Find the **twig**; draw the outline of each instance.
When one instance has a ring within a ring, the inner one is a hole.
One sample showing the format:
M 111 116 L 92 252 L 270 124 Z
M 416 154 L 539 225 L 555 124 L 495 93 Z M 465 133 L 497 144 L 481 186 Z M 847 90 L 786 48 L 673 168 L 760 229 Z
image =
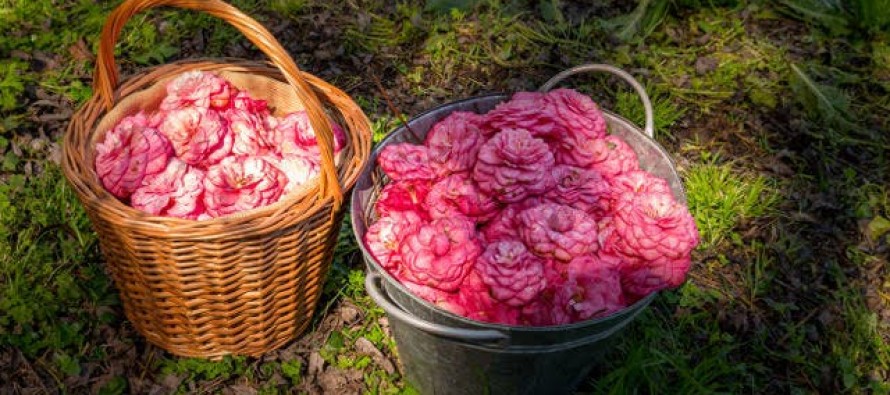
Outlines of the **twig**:
M 379 78 L 373 72 L 369 74 L 373 81 L 383 97 L 391 113 L 398 118 L 409 132 L 413 138 L 415 143 L 422 143 L 423 140 L 415 133 L 408 123 L 406 119 L 402 113 L 395 107 L 390 97 L 384 88 Z
M 37 372 L 21 351 L 17 349 L 19 359 L 23 362 L 22 364 L 26 369 L 29 374 L 33 376 L 36 381 L 40 386 L 44 394 L 48 394 L 49 392 L 48 388 L 45 385 Z
M 222 377 L 217 377 L 209 382 L 208 384 L 204 384 L 197 392 L 199 394 L 209 394 L 224 384 L 226 380 Z
M 796 324 L 780 338 L 776 344 L 783 344 L 792 335 L 791 330 L 795 330 L 800 327 L 806 323 L 816 315 L 819 311 L 818 309 L 814 309 L 806 315 L 803 319 L 795 323 Z
M 144 364 L 142 366 L 142 370 L 139 377 L 139 380 L 142 381 L 144 380 L 147 373 L 150 368 L 150 366 L 153 361 L 155 354 L 155 350 L 152 345 L 148 345 L 148 347 L 151 347 L 151 351 L 148 353 L 148 357 Z
M 62 379 L 58 377 L 54 369 L 53 369 L 44 361 L 42 357 L 38 357 L 36 362 L 55 380 L 57 388 L 62 388 L 63 384 Z M 32 372 L 36 374 L 36 371 L 24 357 L 20 351 L 20 355 Z M 39 376 L 37 378 L 45 392 L 45 393 L 49 393 Z

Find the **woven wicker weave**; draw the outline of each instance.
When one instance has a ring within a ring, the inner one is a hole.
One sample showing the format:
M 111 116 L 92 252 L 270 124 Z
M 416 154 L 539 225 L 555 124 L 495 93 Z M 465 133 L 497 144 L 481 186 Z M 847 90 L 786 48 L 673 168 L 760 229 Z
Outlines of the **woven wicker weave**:
M 256 356 L 285 344 L 306 329 L 315 308 L 329 266 L 344 212 L 342 208 L 343 192 L 351 188 L 368 159 L 371 143 L 370 123 L 359 107 L 343 92 L 316 77 L 300 71 L 282 47 L 265 28 L 233 7 L 218 0 L 127 0 L 109 16 L 102 33 L 94 78 L 94 96 L 73 116 L 64 139 L 63 171 L 85 208 L 99 237 L 101 248 L 122 299 L 126 316 L 148 341 L 177 355 L 214 358 L 230 354 Z M 190 70 L 215 71 L 252 96 L 267 100 L 275 115 L 305 108 L 322 148 L 321 176 L 272 205 L 216 219 L 197 221 L 153 216 L 131 208 L 105 191 L 94 170 L 95 144 L 116 121 L 138 110 L 155 110 L 163 94 L 164 81 Z M 202 60 L 166 64 L 138 74 L 119 84 L 112 52 L 124 23 L 137 13 L 160 5 L 203 11 L 233 25 L 268 56 L 272 64 L 228 59 Z M 336 166 L 332 153 L 332 134 L 326 118 L 336 121 L 347 133 L 347 143 Z

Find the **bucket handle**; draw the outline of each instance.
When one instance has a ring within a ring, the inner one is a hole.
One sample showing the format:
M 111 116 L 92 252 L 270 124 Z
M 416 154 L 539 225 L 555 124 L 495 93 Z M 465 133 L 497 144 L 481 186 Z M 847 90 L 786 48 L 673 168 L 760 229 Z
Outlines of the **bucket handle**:
M 506 334 L 496 330 L 478 330 L 452 327 L 430 322 L 415 316 L 403 310 L 390 300 L 381 287 L 382 279 L 380 275 L 373 273 L 367 273 L 365 281 L 365 287 L 372 299 L 390 315 L 414 328 L 436 336 L 467 344 L 500 344 L 505 346 L 510 337 Z
M 645 120 L 644 133 L 649 137 L 654 139 L 654 110 L 650 99 L 643 86 L 629 73 L 619 68 L 605 64 L 584 64 L 567 69 L 555 75 L 542 85 L 539 89 L 540 92 L 545 92 L 550 90 L 558 83 L 570 76 L 580 73 L 594 71 L 610 73 L 621 78 L 630 84 L 640 97 L 643 104 L 645 115 Z

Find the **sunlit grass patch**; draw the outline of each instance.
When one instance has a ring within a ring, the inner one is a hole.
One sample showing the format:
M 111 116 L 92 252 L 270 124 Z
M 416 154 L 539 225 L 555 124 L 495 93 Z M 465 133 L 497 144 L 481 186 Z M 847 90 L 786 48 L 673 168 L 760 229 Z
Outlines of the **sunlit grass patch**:
M 506 5 L 496 1 L 489 1 L 471 11 L 453 9 L 447 14 L 436 15 L 427 25 L 427 35 L 422 44 L 420 53 L 430 66 L 423 71 L 430 73 L 433 80 L 414 77 L 413 82 L 431 85 L 451 83 L 459 76 L 465 79 L 459 83 L 483 87 L 490 82 L 470 80 L 467 76 L 471 72 L 491 73 L 496 69 L 525 69 L 543 65 L 552 66 L 553 53 L 575 64 L 592 62 L 597 49 L 597 38 L 603 36 L 594 20 L 573 25 L 567 24 L 560 15 L 541 16 L 523 9 L 514 4 Z
M 314 5 L 312 0 L 272 0 L 268 2 L 268 9 L 274 13 L 286 17 L 293 17 L 301 14 L 310 6 Z
M 454 9 L 450 14 L 437 16 L 428 27 L 429 33 L 423 41 L 421 53 L 428 62 L 427 74 L 423 81 L 432 86 L 452 81 L 462 69 L 475 70 L 481 67 L 481 63 L 486 61 L 484 48 L 480 42 L 483 26 L 478 20 L 468 19 L 468 15 L 464 12 Z M 421 83 L 420 79 L 414 82 Z
M 670 127 L 683 117 L 687 111 L 685 107 L 678 106 L 668 93 L 664 93 L 657 89 L 648 89 L 653 108 L 656 140 L 665 137 L 673 140 L 673 136 L 670 132 Z M 641 99 L 635 91 L 622 91 L 617 93 L 616 98 L 616 113 L 626 118 L 637 125 L 644 125 L 645 121 L 645 111 Z
M 570 25 L 566 23 L 550 23 L 545 20 L 513 25 L 517 35 L 514 39 L 518 39 L 543 48 L 550 48 L 558 52 L 570 64 L 580 64 L 596 60 L 598 46 L 604 35 L 601 28 L 595 20 L 589 20 L 583 21 L 576 25 Z M 504 38 L 502 45 L 509 45 L 510 41 Z
M 385 138 L 396 126 L 401 125 L 401 121 L 388 116 L 375 117 L 371 124 L 373 142 L 376 144 Z
M 763 216 L 775 208 L 779 201 L 779 195 L 773 181 L 763 176 L 755 175 L 739 174 L 728 164 L 705 163 L 695 165 L 688 169 L 684 175 L 689 209 L 695 219 L 701 235 L 702 247 L 707 248 L 715 246 L 728 237 L 735 227 L 744 221 Z
M 366 21 L 357 23 L 346 28 L 344 36 L 348 51 L 362 51 L 387 58 L 396 58 L 404 56 L 408 47 L 424 33 L 414 22 L 421 19 L 421 6 L 404 3 L 396 6 L 395 15 L 382 15 L 368 12 Z
M 24 81 L 21 75 L 22 71 L 26 68 L 22 62 L 14 61 L 2 61 L 0 64 L 0 111 L 11 111 L 20 105 L 19 98 L 25 90 Z
M 660 87 L 679 99 L 698 108 L 704 113 L 710 113 L 714 106 L 731 99 L 742 91 L 754 106 L 773 108 L 777 106 L 782 87 L 780 76 L 787 74 L 787 63 L 783 49 L 748 33 L 742 20 L 732 17 L 737 11 L 705 8 L 684 20 L 666 19 L 665 27 L 646 39 L 644 50 L 636 51 L 637 46 L 626 47 L 626 62 L 646 67 L 657 77 Z M 694 42 L 701 37 L 709 38 L 701 45 Z M 676 36 L 680 30 L 684 36 Z M 675 32 L 670 35 L 664 32 Z

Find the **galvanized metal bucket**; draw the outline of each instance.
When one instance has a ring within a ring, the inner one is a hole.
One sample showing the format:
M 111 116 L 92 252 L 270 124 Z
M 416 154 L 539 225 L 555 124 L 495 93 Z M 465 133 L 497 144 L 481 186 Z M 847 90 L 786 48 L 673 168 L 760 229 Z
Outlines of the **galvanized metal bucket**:
M 537 327 L 510 326 L 473 321 L 442 310 L 415 296 L 382 268 L 365 247 L 362 241 L 368 227 L 376 218 L 372 207 L 386 179 L 377 166 L 377 156 L 384 146 L 405 142 L 417 143 L 411 133 L 422 139 L 434 124 L 454 111 L 488 112 L 499 103 L 509 99 L 509 95 L 488 95 L 464 100 L 444 105 L 416 117 L 408 122 L 409 129 L 403 126 L 394 131 L 376 147 L 353 192 L 351 212 L 354 233 L 361 247 L 367 267 L 366 288 L 373 300 L 385 310 L 388 315 L 405 376 L 422 394 L 555 394 L 570 393 L 587 374 L 608 348 L 610 337 L 631 322 L 657 295 L 651 294 L 612 316 L 563 326 Z M 546 91 L 568 76 L 581 72 L 598 71 L 611 73 L 628 82 L 640 96 L 644 106 L 646 124 L 643 132 L 626 119 L 604 110 L 610 132 L 625 139 L 638 155 L 643 169 L 667 180 L 677 200 L 685 204 L 685 195 L 675 167 L 666 151 L 653 140 L 654 127 L 652 105 L 643 87 L 628 73 L 608 65 L 589 64 L 573 68 L 558 74 L 542 86 L 541 91 Z

